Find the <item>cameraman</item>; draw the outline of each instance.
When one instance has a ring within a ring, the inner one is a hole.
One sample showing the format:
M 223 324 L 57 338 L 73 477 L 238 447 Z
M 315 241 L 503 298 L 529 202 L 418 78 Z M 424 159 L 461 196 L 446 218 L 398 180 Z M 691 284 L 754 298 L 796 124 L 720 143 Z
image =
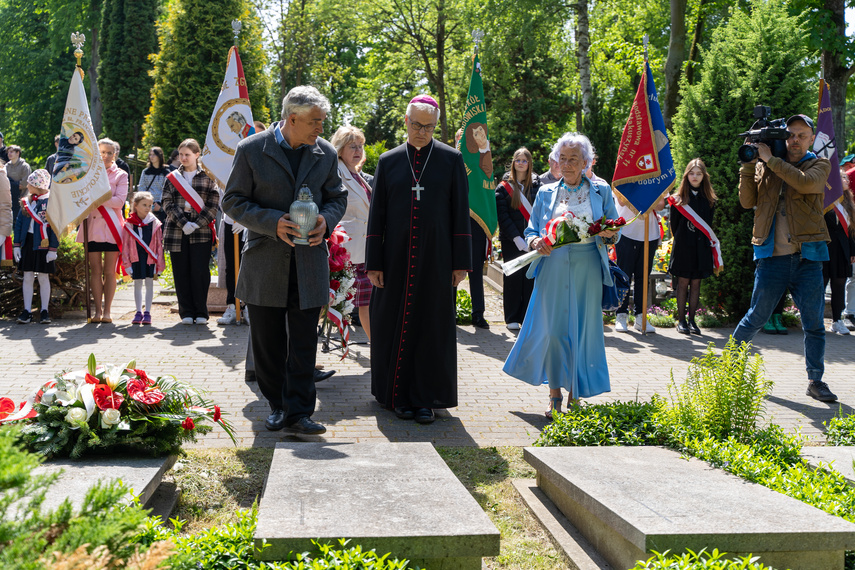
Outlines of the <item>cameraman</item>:
M 786 160 L 773 156 L 769 146 L 762 143 L 755 144 L 760 160 L 743 164 L 740 170 L 739 196 L 741 205 L 746 209 L 755 208 L 752 244 L 756 263 L 755 279 L 750 308 L 734 330 L 733 337 L 737 342 L 750 341 L 769 318 L 784 292 L 788 287 L 801 314 L 807 375 L 810 381 L 806 394 L 819 401 L 832 402 L 838 399 L 822 380 L 824 369 L 825 332 L 823 320 L 825 302 L 822 269 L 822 262 L 829 259 L 827 244 L 830 238 L 823 216 L 823 197 L 831 166 L 829 161 L 810 152 L 814 139 L 813 120 L 800 113 L 789 118 L 786 123 L 790 136 L 786 141 Z

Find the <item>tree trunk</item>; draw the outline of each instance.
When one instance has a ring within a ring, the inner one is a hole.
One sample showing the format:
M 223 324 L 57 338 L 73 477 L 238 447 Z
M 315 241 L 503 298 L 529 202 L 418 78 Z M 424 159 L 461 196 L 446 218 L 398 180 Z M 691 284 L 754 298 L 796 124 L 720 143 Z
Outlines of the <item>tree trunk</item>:
M 88 71 L 88 76 L 90 84 L 90 100 L 89 100 L 92 124 L 96 136 L 100 137 L 102 132 L 102 103 L 99 89 L 97 83 L 97 69 L 99 61 L 99 50 L 98 27 L 93 27 L 90 31 L 91 35 L 90 50 L 90 63 Z
M 448 128 L 448 119 L 446 111 L 446 93 L 444 80 L 446 28 L 445 0 L 438 0 L 437 5 L 436 51 L 437 62 L 436 79 L 436 86 L 439 106 L 440 110 L 441 136 L 442 142 L 449 143 Z
M 662 107 L 664 122 L 667 129 L 671 129 L 673 115 L 676 113 L 679 96 L 679 84 L 685 57 L 686 29 L 685 20 L 687 0 L 670 0 L 671 16 L 671 25 L 668 52 L 664 70 L 665 80 L 665 96 Z
M 690 85 L 694 84 L 694 78 L 695 64 L 699 64 L 699 46 L 701 42 L 704 28 L 706 15 L 705 10 L 710 0 L 700 0 L 698 8 L 698 13 L 694 29 L 692 42 L 688 57 L 689 64 L 686 69 L 686 73 L 687 81 Z
M 577 24 L 576 27 L 576 53 L 581 92 L 581 111 L 586 119 L 590 113 L 590 101 L 592 94 L 590 61 L 589 54 L 590 44 L 587 0 L 579 0 L 576 5 Z M 581 121 L 577 125 L 577 130 L 582 128 Z
M 846 149 L 845 112 L 847 83 L 853 72 L 852 68 L 847 67 L 844 55 L 838 51 L 823 50 L 821 56 L 823 75 L 829 86 L 829 90 L 832 113 L 832 120 L 839 157 L 843 158 Z M 844 13 L 845 4 L 843 0 L 825 0 L 825 8 L 832 12 L 832 21 L 834 25 L 834 30 L 842 40 L 846 41 Z

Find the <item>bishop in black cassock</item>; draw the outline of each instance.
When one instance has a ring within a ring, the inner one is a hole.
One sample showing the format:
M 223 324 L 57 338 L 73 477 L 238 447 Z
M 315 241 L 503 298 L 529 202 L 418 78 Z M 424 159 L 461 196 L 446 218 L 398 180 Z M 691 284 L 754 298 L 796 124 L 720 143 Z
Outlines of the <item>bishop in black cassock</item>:
M 379 402 L 402 418 L 429 424 L 434 418 L 433 409 L 455 407 L 457 403 L 455 287 L 471 269 L 471 255 L 467 176 L 461 152 L 431 138 L 439 115 L 437 103 L 427 95 L 411 100 L 406 117 L 408 141 L 381 156 L 376 170 L 366 238 L 366 269 L 374 286 L 370 300 L 372 393 Z

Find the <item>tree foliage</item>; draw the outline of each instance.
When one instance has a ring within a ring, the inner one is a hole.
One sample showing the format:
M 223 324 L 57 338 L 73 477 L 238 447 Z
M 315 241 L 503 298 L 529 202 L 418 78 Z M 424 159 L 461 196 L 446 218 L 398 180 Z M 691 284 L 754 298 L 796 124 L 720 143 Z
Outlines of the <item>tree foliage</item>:
M 269 81 L 264 73 L 265 57 L 261 46 L 260 23 L 251 4 L 246 0 L 224 0 L 214 3 L 203 0 L 172 0 L 166 18 L 158 27 L 160 50 L 154 59 L 152 100 L 150 112 L 145 122 L 145 147 L 156 145 L 166 149 L 176 147 L 184 139 L 191 137 L 203 143 L 225 71 L 229 49 L 233 45 L 232 20 L 241 20 L 243 27 L 240 35 L 239 48 L 247 83 L 254 118 L 265 122 L 269 120 L 268 97 Z
M 565 63 L 554 54 L 562 42 L 561 30 L 553 23 L 548 5 L 541 7 L 527 1 L 510 5 L 499 0 L 490 0 L 485 7 L 485 19 L 491 17 L 490 33 L 485 37 L 481 57 L 493 157 L 496 162 L 495 172 L 500 173 L 509 164 L 515 150 L 523 145 L 532 152 L 537 173 L 548 169 L 546 158 L 558 134 L 567 129 L 574 110 Z
M 703 280 L 702 295 L 706 304 L 720 308 L 730 317 L 740 318 L 749 307 L 753 280 L 752 245 L 753 211 L 743 209 L 739 202 L 737 150 L 741 142 L 735 135 L 751 127 L 753 106 L 760 104 L 771 105 L 774 117 L 786 117 L 796 113 L 813 114 L 816 88 L 804 63 L 807 54 L 804 21 L 788 14 L 783 0 L 762 0 L 754 3 L 750 13 L 734 8 L 727 24 L 715 30 L 709 50 L 702 50 L 703 70 L 700 80 L 693 85 L 682 84 L 683 102 L 674 120 L 674 138 L 672 145 L 678 175 L 692 158 L 701 157 L 706 164 L 718 197 L 713 226 L 720 241 L 725 262 L 723 272 L 717 277 Z
M 41 167 L 46 157 L 54 152 L 53 139 L 59 130 L 68 87 L 74 67 L 75 60 L 71 53 L 73 49 L 67 36 L 62 50 L 54 50 L 46 39 L 51 35 L 51 21 L 47 0 L 6 0 L 0 3 L 0 28 L 3 32 L 5 49 L 0 63 L 0 128 L 5 138 L 5 144 L 17 144 L 24 150 L 23 157 L 35 168 Z
M 103 133 L 118 142 L 123 149 L 136 149 L 141 139 L 143 122 L 150 106 L 153 80 L 150 74 L 152 68 L 151 57 L 157 50 L 155 20 L 160 0 L 104 0 L 102 9 L 101 38 L 99 56 L 98 79 L 103 105 Z

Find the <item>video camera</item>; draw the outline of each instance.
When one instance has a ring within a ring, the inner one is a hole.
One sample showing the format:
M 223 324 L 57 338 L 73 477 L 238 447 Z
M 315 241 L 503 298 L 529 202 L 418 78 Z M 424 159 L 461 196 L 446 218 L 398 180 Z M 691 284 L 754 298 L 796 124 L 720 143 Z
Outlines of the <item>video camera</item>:
M 741 138 L 747 138 L 747 143 L 763 143 L 770 147 L 772 155 L 779 158 L 785 159 L 787 155 L 786 141 L 790 136 L 790 132 L 786 128 L 786 123 L 784 118 L 769 120 L 771 110 L 770 106 L 756 105 L 752 114 L 756 120 L 750 130 L 736 135 Z M 739 161 L 743 163 L 750 162 L 759 157 L 757 149 L 749 144 L 743 144 L 738 150 Z

